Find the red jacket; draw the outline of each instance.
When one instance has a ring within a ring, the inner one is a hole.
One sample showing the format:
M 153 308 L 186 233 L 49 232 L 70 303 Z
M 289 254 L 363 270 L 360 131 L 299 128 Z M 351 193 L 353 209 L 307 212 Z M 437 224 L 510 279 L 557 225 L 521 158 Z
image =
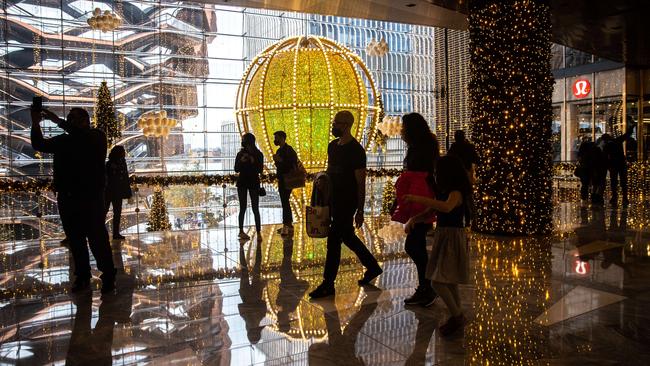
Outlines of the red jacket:
M 395 188 L 396 188 L 397 206 L 391 218 L 394 221 L 405 223 L 412 217 L 427 209 L 427 207 L 422 204 L 404 201 L 404 196 L 408 194 L 435 198 L 434 192 L 427 181 L 428 172 L 416 171 L 404 171 L 397 180 Z M 436 216 L 434 212 L 424 223 L 431 223 L 436 221 Z

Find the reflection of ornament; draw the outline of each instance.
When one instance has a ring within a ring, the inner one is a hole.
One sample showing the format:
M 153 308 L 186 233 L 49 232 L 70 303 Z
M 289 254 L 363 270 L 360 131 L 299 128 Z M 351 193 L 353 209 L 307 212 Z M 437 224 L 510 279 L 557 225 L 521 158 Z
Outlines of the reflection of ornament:
M 173 127 L 177 126 L 178 120 L 171 118 L 167 118 L 167 112 L 163 110 L 158 111 L 148 112 L 141 116 L 137 123 L 139 128 L 142 129 L 144 135 L 148 137 L 167 137 Z
M 368 56 L 374 56 L 381 57 L 385 55 L 389 52 L 389 48 L 387 43 L 383 37 L 380 41 L 376 41 L 375 39 L 372 39 L 370 43 L 367 45 L 366 50 Z
M 367 141 L 373 141 L 374 125 L 378 122 L 380 109 L 378 94 L 371 76 L 360 57 L 336 42 L 323 37 L 309 36 L 299 36 L 281 40 L 257 55 L 245 72 L 238 89 L 236 111 L 240 131 L 256 134 L 266 158 L 272 161 L 273 149 L 273 132 L 280 130 L 287 132 L 289 144 L 293 146 L 308 172 L 323 168 L 327 158 L 327 147 L 330 139 L 331 120 L 339 110 L 348 110 L 354 115 L 355 121 L 352 131 L 357 140 L 362 141 L 364 129 L 369 127 Z
M 391 137 L 395 137 L 401 135 L 401 129 L 402 125 L 400 116 L 385 116 L 382 121 L 382 122 L 377 125 L 377 128 L 383 135 Z
M 88 25 L 94 30 L 100 30 L 103 32 L 111 31 L 116 29 L 122 24 L 122 20 L 108 10 L 104 11 L 103 16 L 100 8 L 95 8 L 92 16 L 87 21 Z
M 378 236 L 383 239 L 387 243 L 394 243 L 399 242 L 403 240 L 405 236 L 404 226 L 402 224 L 392 221 L 378 230 Z

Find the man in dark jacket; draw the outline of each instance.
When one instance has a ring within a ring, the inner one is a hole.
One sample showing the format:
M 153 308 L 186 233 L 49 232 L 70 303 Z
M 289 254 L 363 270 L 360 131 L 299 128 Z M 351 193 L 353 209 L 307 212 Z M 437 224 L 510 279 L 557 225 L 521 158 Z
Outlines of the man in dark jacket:
M 105 225 L 104 191 L 105 183 L 105 163 L 107 146 L 106 136 L 102 131 L 90 128 L 90 119 L 87 112 L 80 108 L 71 108 L 66 120 L 60 118 L 48 110 L 32 110 L 31 115 L 32 120 L 31 139 L 34 150 L 53 154 L 53 185 L 57 195 L 57 201 L 62 222 L 69 230 L 70 249 L 74 260 L 76 281 L 70 290 L 76 292 L 88 289 L 91 277 L 88 244 L 96 260 L 98 268 L 102 273 L 102 293 L 108 293 L 114 290 L 115 270 L 107 231 Z M 67 132 L 50 138 L 44 138 L 40 125 L 43 117 L 56 123 Z
M 633 131 L 633 128 L 628 128 L 626 133 L 618 137 L 614 138 L 608 134 L 604 134 L 602 137 L 604 144 L 603 151 L 606 157 L 607 163 L 607 169 L 609 170 L 610 178 L 611 195 L 610 204 L 614 206 L 618 205 L 618 184 L 620 179 L 623 206 L 627 206 L 629 204 L 627 191 L 627 162 L 623 144 L 631 135 Z
M 286 187 L 284 177 L 286 174 L 296 169 L 298 164 L 298 158 L 294 149 L 286 143 L 287 134 L 283 131 L 276 131 L 274 134 L 274 144 L 279 147 L 276 153 L 273 157 L 275 165 L 277 170 L 278 186 L 282 209 L 283 226 L 279 231 L 281 235 L 288 235 L 293 233 L 293 218 L 290 203 L 291 189 Z
M 473 176 L 474 166 L 479 163 L 479 157 L 477 153 L 474 145 L 466 139 L 465 134 L 463 130 L 457 130 L 454 134 L 455 141 L 450 147 L 448 154 L 457 156 L 461 160 L 466 171 L 470 172 L 470 177 L 473 181 Z

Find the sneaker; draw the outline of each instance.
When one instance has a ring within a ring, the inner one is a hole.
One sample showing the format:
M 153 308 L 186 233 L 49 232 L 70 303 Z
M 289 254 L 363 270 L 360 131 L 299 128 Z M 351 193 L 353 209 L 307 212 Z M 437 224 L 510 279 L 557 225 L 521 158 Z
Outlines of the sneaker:
M 244 231 L 240 231 L 238 235 L 239 239 L 248 240 L 250 239 L 250 236 L 245 233 Z
M 439 328 L 440 332 L 443 337 L 447 337 L 452 335 L 458 331 L 463 329 L 466 323 L 466 319 L 462 313 L 461 315 L 457 316 L 453 316 L 449 318 L 447 322 Z
M 371 270 L 369 269 L 365 271 L 363 278 L 358 281 L 359 286 L 360 285 L 366 285 L 370 283 L 370 282 L 384 272 L 383 271 L 378 265 L 377 268 Z
M 335 295 L 335 289 L 333 285 L 331 285 L 321 284 L 313 291 L 309 293 L 309 296 L 313 299 L 322 298 L 331 296 Z
M 113 239 L 116 240 L 125 240 L 125 237 L 118 233 L 119 234 L 113 234 Z
M 90 279 L 77 279 L 74 284 L 71 288 L 70 290 L 72 293 L 76 293 L 88 290 L 90 287 Z

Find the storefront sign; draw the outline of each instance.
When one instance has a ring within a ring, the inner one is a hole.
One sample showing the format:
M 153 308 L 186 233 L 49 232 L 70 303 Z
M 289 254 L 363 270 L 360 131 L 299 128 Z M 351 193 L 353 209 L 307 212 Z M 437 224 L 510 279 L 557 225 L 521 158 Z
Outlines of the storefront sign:
M 575 273 L 579 275 L 587 275 L 590 271 L 590 265 L 588 262 L 584 262 L 578 259 L 575 262 Z
M 576 98 L 584 98 L 588 96 L 591 90 L 591 86 L 589 81 L 585 79 L 579 79 L 574 82 L 573 87 L 573 93 Z

